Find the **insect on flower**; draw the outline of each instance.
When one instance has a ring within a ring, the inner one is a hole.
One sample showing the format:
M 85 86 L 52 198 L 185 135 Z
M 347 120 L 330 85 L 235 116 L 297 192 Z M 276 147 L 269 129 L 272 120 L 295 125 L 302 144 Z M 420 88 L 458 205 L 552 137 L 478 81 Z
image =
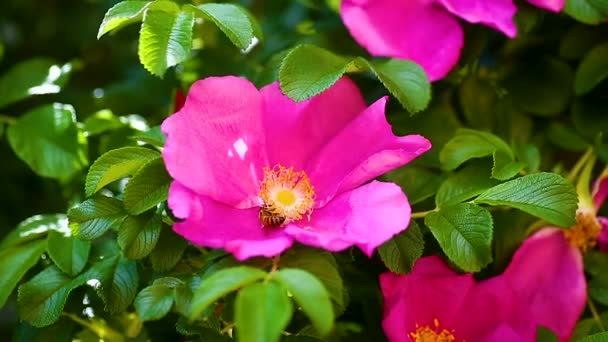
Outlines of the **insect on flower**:
M 286 217 L 277 212 L 276 208 L 269 205 L 265 205 L 260 208 L 259 217 L 260 221 L 264 227 L 276 227 L 280 226 L 285 223 Z

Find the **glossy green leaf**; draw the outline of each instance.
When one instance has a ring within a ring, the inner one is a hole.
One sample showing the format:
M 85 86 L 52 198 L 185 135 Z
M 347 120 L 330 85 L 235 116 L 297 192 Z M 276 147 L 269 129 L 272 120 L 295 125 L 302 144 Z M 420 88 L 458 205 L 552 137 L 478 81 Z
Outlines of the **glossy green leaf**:
M 163 160 L 159 158 L 150 161 L 142 166 L 131 178 L 127 184 L 124 193 L 124 208 L 132 215 L 138 215 L 154 207 L 167 199 L 169 186 L 172 180 L 165 168 Z
M 588 336 L 587 336 L 578 340 L 578 342 L 607 342 L 608 340 L 608 332 L 602 332 L 600 333 L 595 334 Z
M 176 6 L 176 11 L 169 11 L 158 9 L 152 6 L 145 12 L 142 27 L 140 33 L 138 52 L 139 58 L 144 68 L 154 75 L 162 77 L 167 68 L 174 66 L 182 62 L 188 58 L 190 54 L 192 43 L 192 31 L 194 23 L 194 15 L 191 11 L 185 12 L 180 11 L 176 4 L 172 3 L 169 7 Z M 171 3 L 167 1 L 160 1 L 163 3 Z
M 160 158 L 160 152 L 151 149 L 140 147 L 122 147 L 108 152 L 99 157 L 91 166 L 86 177 L 85 190 L 87 197 L 92 195 L 110 183 L 133 174 L 149 161 Z
M 495 206 L 502 205 L 516 208 L 543 219 L 551 223 L 561 227 L 569 227 L 575 224 L 575 213 L 578 206 L 578 200 L 574 187 L 562 177 L 556 174 L 550 173 L 537 173 L 524 176 L 498 185 L 486 191 L 474 200 L 477 203 L 487 204 Z
M 171 270 L 179 261 L 183 255 L 188 243 L 179 235 L 172 231 L 172 229 L 164 228 L 161 229 L 160 236 L 156 245 L 150 256 L 150 261 L 154 270 L 158 272 L 165 272 Z
M 72 69 L 72 64 L 66 64 L 62 66 L 58 65 L 52 60 L 43 58 L 37 58 L 28 60 L 15 65 L 0 77 L 0 107 L 3 107 L 14 102 L 21 100 L 29 96 L 34 95 L 58 93 L 65 84 Z
M 490 178 L 490 173 L 488 170 L 489 163 L 485 160 L 478 160 L 470 163 L 450 175 L 440 186 L 435 198 L 436 207 L 440 208 L 446 205 L 456 204 L 474 197 L 500 183 L 498 180 Z
M 537 329 L 537 333 L 536 342 L 556 342 L 558 341 L 558 337 L 553 331 L 548 328 L 541 326 L 540 325 Z
M 336 55 L 331 52 L 313 45 L 303 44 L 292 49 L 285 57 L 279 71 L 279 78 L 281 90 L 288 96 L 296 101 L 302 101 L 318 94 L 332 86 L 346 71 L 352 59 L 342 57 Z
M 422 255 L 425 244 L 423 235 L 417 223 L 412 219 L 407 230 L 396 235 L 377 248 L 378 252 L 383 262 L 390 271 L 397 274 L 405 274 L 411 272 L 414 264 Z
M 509 146 L 500 138 L 493 134 L 486 132 L 469 129 L 458 129 L 454 137 L 447 142 L 440 153 L 440 160 L 443 168 L 447 170 L 454 170 L 463 163 L 471 159 L 480 157 L 491 156 L 498 150 L 503 152 L 512 159 L 514 158 L 513 154 Z
M 412 61 L 397 59 L 391 59 L 382 61 L 365 62 L 372 71 L 391 94 L 396 97 L 403 107 L 411 113 L 417 113 L 425 109 L 428 105 L 431 99 L 431 88 L 430 83 L 422 67 Z M 358 58 L 355 63 L 362 64 L 362 58 Z
M 104 302 L 106 311 L 115 314 L 125 311 L 135 298 L 137 291 L 139 278 L 137 270 L 137 266 L 136 261 L 128 260 L 120 256 L 113 256 L 102 260 L 98 262 L 92 267 L 90 273 L 98 282 L 96 288 L 97 292 Z
M 159 237 L 162 225 L 159 215 L 142 215 L 140 216 L 128 216 L 123 222 L 118 233 L 117 241 L 124 256 L 129 259 L 140 259 L 148 255 L 155 247 Z
M 192 313 L 190 318 L 193 319 L 200 315 L 207 307 L 220 298 L 229 293 L 239 288 L 264 278 L 267 274 L 265 271 L 247 266 L 240 266 L 238 267 L 228 268 L 220 270 L 212 274 L 208 277 L 202 280 L 201 284 L 195 292 L 192 301 Z
M 212 22 L 227 36 L 234 45 L 241 49 L 246 49 L 252 42 L 255 36 L 260 40 L 263 38 L 253 17 L 246 9 L 238 5 L 225 3 L 208 3 L 196 6 L 188 5 L 195 13 Z
M 327 335 L 331 330 L 333 326 L 334 316 L 332 305 L 327 291 L 321 282 L 309 272 L 299 269 L 288 269 L 282 269 L 273 274 L 273 278 L 279 281 L 292 295 L 298 305 L 304 312 L 308 316 L 316 330 L 322 335 Z
M 59 179 L 69 179 L 88 163 L 86 153 L 86 140 L 81 132 L 77 129 L 75 113 L 72 106 L 55 103 L 38 107 L 20 117 L 15 124 L 9 126 L 7 130 L 8 141 L 18 157 L 22 160 L 35 172 L 41 176 Z
M 47 239 L 48 252 L 50 257 L 59 269 L 60 269 L 69 276 L 75 276 L 84 268 L 88 259 L 91 245 L 88 241 L 83 241 L 72 236 L 71 235 L 71 230 L 67 229 L 62 231 L 53 230 L 49 232 Z
M 0 243 L 0 250 L 7 248 L 11 246 L 17 245 L 34 240 L 40 239 L 44 237 L 52 230 L 65 230 L 68 226 L 68 220 L 66 215 L 62 214 L 48 214 L 44 215 L 35 215 L 26 219 L 19 223 L 17 227 L 9 232 Z
M 436 212 L 432 212 L 425 217 L 425 223 L 428 227 L 449 259 L 466 272 L 478 272 L 492 261 L 491 245 L 493 232 L 493 226 L 492 217 L 487 210 L 477 205 L 465 203 L 445 207 Z
M 293 306 L 283 288 L 278 284 L 272 281 L 256 283 L 249 285 L 238 292 L 235 303 L 235 321 L 237 338 L 241 342 L 278 342 L 282 332 L 290 321 L 293 313 Z
M 608 2 L 599 0 L 567 0 L 563 11 L 577 20 L 587 24 L 594 25 L 600 24 L 603 21 L 608 17 Z
M 69 225 L 73 235 L 83 240 L 92 240 L 97 238 L 104 234 L 107 230 L 113 227 L 117 228 L 127 215 L 124 211 L 121 201 L 115 198 L 98 195 L 87 200 L 68 210 Z
M 574 90 L 577 95 L 583 95 L 589 92 L 593 89 L 608 76 L 608 43 L 603 43 L 595 47 L 584 57 L 575 73 Z
M 97 36 L 98 39 L 106 33 L 115 30 L 119 29 L 129 24 L 142 20 L 144 12 L 152 2 L 146 1 L 121 1 L 107 11 L 99 28 Z
M 25 242 L 19 245 L 14 245 L 0 249 L 0 260 L 3 260 L 0 264 L 0 274 L 3 274 L 0 278 L 0 308 L 3 307 L 7 299 L 27 271 L 35 265 L 46 248 L 46 242 L 43 240 Z
M 152 285 L 145 288 L 137 294 L 134 303 L 135 308 L 142 321 L 158 320 L 166 315 L 172 307 L 174 299 L 173 294 L 173 289 L 164 285 Z
M 99 111 L 88 117 L 84 120 L 83 125 L 83 130 L 87 136 L 93 136 L 98 135 L 105 132 L 115 130 L 125 126 L 125 123 L 122 122 L 119 117 L 115 116 L 110 110 L 105 109 Z
M 152 145 L 158 147 L 163 147 L 166 140 L 166 136 L 162 132 L 159 126 L 155 126 L 143 132 L 138 133 L 130 137 L 132 139 Z
M 25 320 L 35 327 L 43 327 L 52 324 L 58 320 L 62 312 L 70 292 L 75 288 L 81 285 L 86 281 L 85 277 L 81 276 L 74 279 L 67 277 L 58 267 L 50 266 L 19 287 L 18 294 L 18 306 L 21 319 Z
M 509 153 L 502 150 L 496 150 L 493 154 L 493 159 L 494 163 L 491 171 L 492 178 L 500 180 L 507 180 L 512 178 L 519 174 L 519 172 L 525 168 L 526 164 L 518 161 L 515 162 L 513 152 Z

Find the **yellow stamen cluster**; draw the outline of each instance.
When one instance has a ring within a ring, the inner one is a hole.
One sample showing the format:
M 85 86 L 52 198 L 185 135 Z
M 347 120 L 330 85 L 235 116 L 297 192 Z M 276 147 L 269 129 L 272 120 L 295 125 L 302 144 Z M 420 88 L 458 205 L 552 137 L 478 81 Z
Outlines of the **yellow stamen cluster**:
M 300 220 L 305 214 L 309 219 L 313 209 L 315 192 L 308 177 L 304 171 L 295 172 L 293 167 L 287 168 L 281 165 L 275 165 L 272 169 L 268 168 L 264 168 L 264 178 L 261 184 L 259 196 L 263 203 L 261 211 L 265 214 L 260 217 L 271 215 L 281 218 L 281 225 Z
M 591 211 L 579 210 L 576 215 L 577 224 L 569 229 L 564 231 L 564 235 L 570 244 L 580 249 L 584 253 L 595 246 L 597 243 L 597 239 L 601 232 L 601 226 L 596 217 L 595 213 Z
M 440 329 L 440 324 L 438 319 L 433 319 L 433 327 L 429 326 L 430 325 L 422 326 L 416 324 L 416 330 L 408 335 L 411 342 L 452 342 L 457 341 L 452 331 L 445 329 Z

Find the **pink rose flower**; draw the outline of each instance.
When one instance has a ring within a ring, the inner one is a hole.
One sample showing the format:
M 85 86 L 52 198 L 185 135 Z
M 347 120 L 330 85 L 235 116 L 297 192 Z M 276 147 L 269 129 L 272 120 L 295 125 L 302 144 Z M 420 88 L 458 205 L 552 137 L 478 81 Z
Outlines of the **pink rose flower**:
M 383 328 L 389 340 L 395 342 L 418 341 L 486 341 L 491 342 L 535 341 L 538 327 L 546 327 L 556 333 L 560 341 L 568 341 L 578 318 L 583 311 L 586 299 L 586 286 L 581 255 L 578 249 L 570 245 L 558 228 L 545 228 L 526 240 L 515 253 L 510 264 L 502 274 L 477 283 L 471 274 L 458 274 L 449 268 L 443 260 L 436 256 L 424 257 L 417 261 L 411 274 L 401 275 L 387 273 L 380 275 L 380 284 L 384 299 Z
M 174 230 L 196 245 L 224 249 L 241 260 L 254 256 L 274 256 L 289 248 L 294 241 L 332 251 L 338 251 L 356 245 L 369 255 L 378 246 L 409 225 L 411 208 L 405 195 L 397 185 L 373 180 L 377 176 L 407 163 L 431 148 L 430 141 L 419 135 L 395 136 L 385 118 L 384 110 L 387 98 L 382 98 L 368 107 L 354 83 L 345 77 L 326 91 L 304 102 L 296 103 L 282 94 L 276 82 L 258 91 L 248 80 L 235 77 L 211 77 L 194 83 L 182 109 L 165 120 L 161 129 L 167 136 L 163 157 L 168 171 L 174 180 L 170 187 L 168 202 L 175 216 L 184 220 L 174 224 Z
M 592 194 L 595 213 L 596 214 L 603 205 L 608 195 L 608 172 L 604 172 L 595 182 L 592 190 Z M 599 216 L 597 219 L 601 227 L 601 231 L 597 240 L 598 247 L 601 251 L 608 252 L 608 218 Z
M 357 42 L 369 51 L 371 55 L 414 60 L 423 67 L 431 81 L 442 79 L 457 63 L 463 43 L 463 31 L 458 18 L 474 23 L 480 23 L 502 32 L 510 38 L 515 37 L 517 30 L 513 18 L 517 10 L 512 0 L 342 0 L 340 9 L 343 22 Z M 532 4 L 558 13 L 564 7 L 564 0 L 527 0 Z

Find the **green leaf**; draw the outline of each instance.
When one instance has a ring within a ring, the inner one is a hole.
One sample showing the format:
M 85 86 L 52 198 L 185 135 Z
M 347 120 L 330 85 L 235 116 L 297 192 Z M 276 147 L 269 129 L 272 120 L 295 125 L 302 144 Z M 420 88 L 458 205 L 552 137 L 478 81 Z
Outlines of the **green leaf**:
M 497 180 L 490 178 L 487 160 L 477 160 L 466 165 L 461 169 L 451 174 L 440 186 L 435 198 L 436 207 L 440 208 L 446 205 L 456 204 L 476 196 L 499 183 Z
M 46 244 L 44 240 L 25 242 L 19 245 L 14 245 L 0 249 L 0 260 L 3 260 L 0 264 L 0 274 L 3 274 L 0 278 L 0 308 L 3 307 L 7 299 L 27 271 L 35 265 L 46 248 Z
M 136 261 L 128 260 L 120 256 L 115 256 L 101 260 L 91 268 L 90 274 L 95 276 L 93 278 L 98 280 L 97 286 L 95 287 L 98 294 L 104 302 L 106 311 L 113 314 L 124 312 L 133 301 L 137 292 L 139 278 L 137 270 L 137 266 Z
M 423 69 L 417 64 L 409 60 L 393 59 L 369 62 L 361 58 L 357 58 L 355 62 L 359 64 L 365 63 L 392 95 L 396 97 L 403 107 L 411 113 L 417 113 L 425 109 L 428 105 L 431 99 L 431 88 L 430 83 Z
M 566 125 L 561 123 L 556 122 L 552 122 L 547 129 L 547 137 L 549 141 L 559 147 L 568 151 L 578 151 L 576 152 L 584 151 L 590 144 L 578 133 L 577 133 L 575 128 L 570 125 Z
M 273 278 L 278 281 L 292 294 L 294 299 L 311 321 L 316 330 L 322 335 L 327 335 L 333 327 L 334 315 L 331 302 L 327 291 L 321 282 L 309 272 L 299 269 L 294 269 L 286 268 L 272 274 Z
M 444 176 L 433 172 L 425 168 L 408 165 L 409 166 L 397 169 L 388 173 L 383 176 L 384 179 L 399 185 L 408 196 L 408 201 L 413 205 L 433 196 L 437 191 L 444 177 Z
M 98 158 L 91 166 L 86 177 L 85 188 L 86 196 L 89 197 L 110 183 L 133 174 L 149 161 L 160 158 L 160 152 L 151 149 L 140 147 L 124 147 L 109 151 Z
M 498 185 L 486 191 L 474 200 L 477 203 L 481 203 L 488 204 L 493 206 L 504 205 L 519 209 L 561 227 L 569 227 L 575 224 L 575 214 L 578 204 L 577 196 L 574 187 L 559 175 L 551 173 L 537 173 L 524 176 Z
M 123 27 L 129 24 L 142 20 L 143 14 L 147 7 L 152 4 L 152 2 L 146 1 L 124 1 L 118 3 L 107 11 L 101 24 L 98 31 L 97 38 L 98 39 L 106 33 Z
M 163 159 L 159 158 L 150 161 L 142 166 L 132 177 L 127 184 L 124 193 L 124 205 L 126 210 L 132 215 L 138 215 L 154 207 L 167 199 L 169 186 L 172 180 L 165 169 Z
M 68 221 L 66 215 L 62 214 L 48 214 L 44 215 L 34 215 L 19 223 L 17 227 L 8 233 L 0 243 L 0 250 L 10 247 L 45 237 L 48 232 L 52 230 L 63 230 L 68 227 Z
M 584 57 L 575 73 L 574 90 L 577 95 L 583 95 L 589 92 L 594 88 L 608 76 L 608 43 L 604 43 L 596 46 Z
M 459 98 L 463 113 L 469 124 L 474 128 L 484 130 L 492 130 L 496 116 L 497 91 L 495 85 L 486 79 L 482 79 L 472 74 L 464 78 L 459 88 Z
M 69 179 L 88 163 L 86 155 L 86 140 L 81 132 L 76 128 L 76 119 L 73 106 L 55 103 L 39 107 L 25 114 L 17 120 L 15 124 L 9 126 L 7 130 L 8 141 L 18 157 L 22 160 L 35 172 L 41 176 L 59 179 Z
M 68 229 L 64 231 L 59 231 L 53 230 L 49 232 L 47 239 L 48 252 L 50 257 L 59 269 L 60 269 L 69 276 L 75 276 L 84 268 L 88 259 L 91 245 L 88 241 L 83 241 L 71 236 L 71 231 Z
M 564 12 L 581 22 L 592 25 L 600 24 L 608 15 L 608 2 L 604 1 L 588 0 L 567 0 L 564 8 Z
M 272 342 L 279 341 L 281 334 L 291 319 L 293 312 L 293 306 L 282 287 L 273 281 L 250 284 L 238 292 L 235 303 L 235 316 L 236 334 L 239 342 Z
M 491 215 L 487 210 L 479 206 L 467 203 L 443 207 L 440 211 L 429 213 L 425 218 L 425 223 L 436 238 L 439 244 L 450 260 L 466 272 L 478 272 L 492 261 L 491 245 L 493 232 L 493 224 Z
M 264 278 L 267 273 L 259 269 L 246 266 L 240 266 L 238 267 L 228 268 L 220 270 L 212 274 L 208 277 L 202 280 L 201 284 L 195 292 L 192 301 L 192 313 L 190 318 L 194 319 L 200 315 L 207 307 L 220 298 L 229 293 L 239 288 Z
M 170 229 L 161 229 L 160 236 L 156 245 L 150 256 L 150 261 L 154 270 L 158 272 L 166 272 L 172 269 L 179 261 L 183 255 L 188 244 L 182 237 L 175 233 Z
M 407 230 L 396 235 L 378 248 L 378 252 L 386 267 L 392 272 L 398 274 L 405 274 L 410 273 L 416 260 L 422 256 L 425 244 L 422 232 L 415 221 L 411 220 L 410 224 Z
M 140 259 L 148 255 L 155 247 L 159 237 L 162 226 L 161 220 L 158 215 L 143 215 L 139 216 L 128 216 L 123 222 L 118 233 L 117 241 L 124 256 L 129 259 Z
M 495 150 L 493 156 L 494 164 L 492 168 L 492 178 L 500 180 L 507 180 L 512 178 L 516 176 L 519 172 L 525 168 L 526 164 L 514 160 L 514 156 L 512 153 L 510 154 L 502 150 Z
M 164 285 L 152 285 L 143 289 L 136 297 L 134 303 L 135 308 L 142 321 L 158 320 L 165 316 L 171 308 L 174 300 L 172 288 Z
M 191 12 L 181 12 L 176 4 L 168 1 L 162 1 L 155 4 L 163 3 L 164 5 L 176 8 L 175 12 L 158 9 L 154 6 L 150 6 L 145 12 L 143 22 L 140 33 L 138 52 L 139 58 L 144 68 L 154 75 L 161 77 L 167 68 L 174 66 L 182 62 L 188 58 L 190 54 L 192 42 L 192 31 L 194 23 L 194 14 Z
M 75 236 L 83 240 L 92 240 L 97 238 L 104 234 L 107 230 L 113 227 L 118 227 L 128 214 L 124 213 L 122 202 L 114 198 L 98 195 L 87 200 L 68 210 L 68 215 L 70 228 Z
M 38 58 L 25 61 L 15 65 L 0 77 L 0 108 L 25 98 L 32 95 L 47 94 L 58 93 L 65 84 L 72 69 L 72 64 L 66 64 L 62 66 L 55 64 L 53 60 L 42 58 Z
M 565 62 L 561 60 L 553 58 L 545 58 L 534 61 L 524 61 L 513 68 L 510 75 L 505 79 L 504 85 L 518 107 L 531 113 L 546 116 L 556 115 L 567 109 L 571 96 L 571 91 L 573 83 L 573 72 L 571 67 Z
M 558 337 L 553 331 L 548 328 L 542 326 L 538 326 L 537 331 L 537 333 L 536 342 L 556 342 L 558 341 Z
M 186 5 L 189 8 L 193 9 L 195 13 L 212 22 L 227 36 L 234 45 L 241 49 L 246 49 L 252 42 L 255 36 L 260 40 L 263 38 L 258 25 L 254 18 L 247 10 L 240 6 L 234 4 L 216 3 L 209 3 L 196 6 Z
M 596 334 L 584 337 L 577 341 L 578 342 L 604 342 L 608 341 L 608 332 L 602 332 Z
M 57 267 L 51 266 L 41 272 L 19 287 L 18 294 L 18 303 L 20 318 L 28 322 L 35 327 L 43 327 L 52 324 L 58 320 L 62 312 L 70 292 L 75 288 L 83 284 L 87 280 L 82 276 L 72 279 L 68 277 Z
M 99 111 L 88 117 L 84 120 L 83 125 L 83 129 L 87 136 L 91 136 L 98 135 L 102 133 L 120 128 L 126 125 L 108 109 L 104 109 Z
M 476 130 L 462 128 L 457 130 L 455 136 L 450 140 L 446 144 L 440 152 L 440 159 L 442 166 L 445 170 L 454 170 L 463 163 L 471 159 L 494 155 L 493 154 L 498 150 L 502 151 L 513 160 L 514 156 L 509 146 L 500 138 L 490 133 Z
M 303 44 L 295 47 L 285 57 L 279 71 L 279 78 L 281 90 L 289 97 L 296 101 L 303 101 L 318 94 L 332 86 L 345 72 L 352 60 L 344 57 L 338 56 L 324 49 L 308 44 Z
M 343 281 L 338 270 L 338 265 L 332 253 L 310 248 L 299 247 L 290 249 L 282 255 L 279 264 L 281 268 L 296 268 L 305 270 L 312 274 L 322 282 L 327 290 L 334 305 L 334 312 L 337 316 L 345 310 L 347 294 L 344 290 Z
M 162 132 L 159 126 L 155 126 L 143 132 L 138 133 L 130 137 L 131 139 L 146 143 L 158 147 L 163 147 L 166 140 L 166 136 Z

